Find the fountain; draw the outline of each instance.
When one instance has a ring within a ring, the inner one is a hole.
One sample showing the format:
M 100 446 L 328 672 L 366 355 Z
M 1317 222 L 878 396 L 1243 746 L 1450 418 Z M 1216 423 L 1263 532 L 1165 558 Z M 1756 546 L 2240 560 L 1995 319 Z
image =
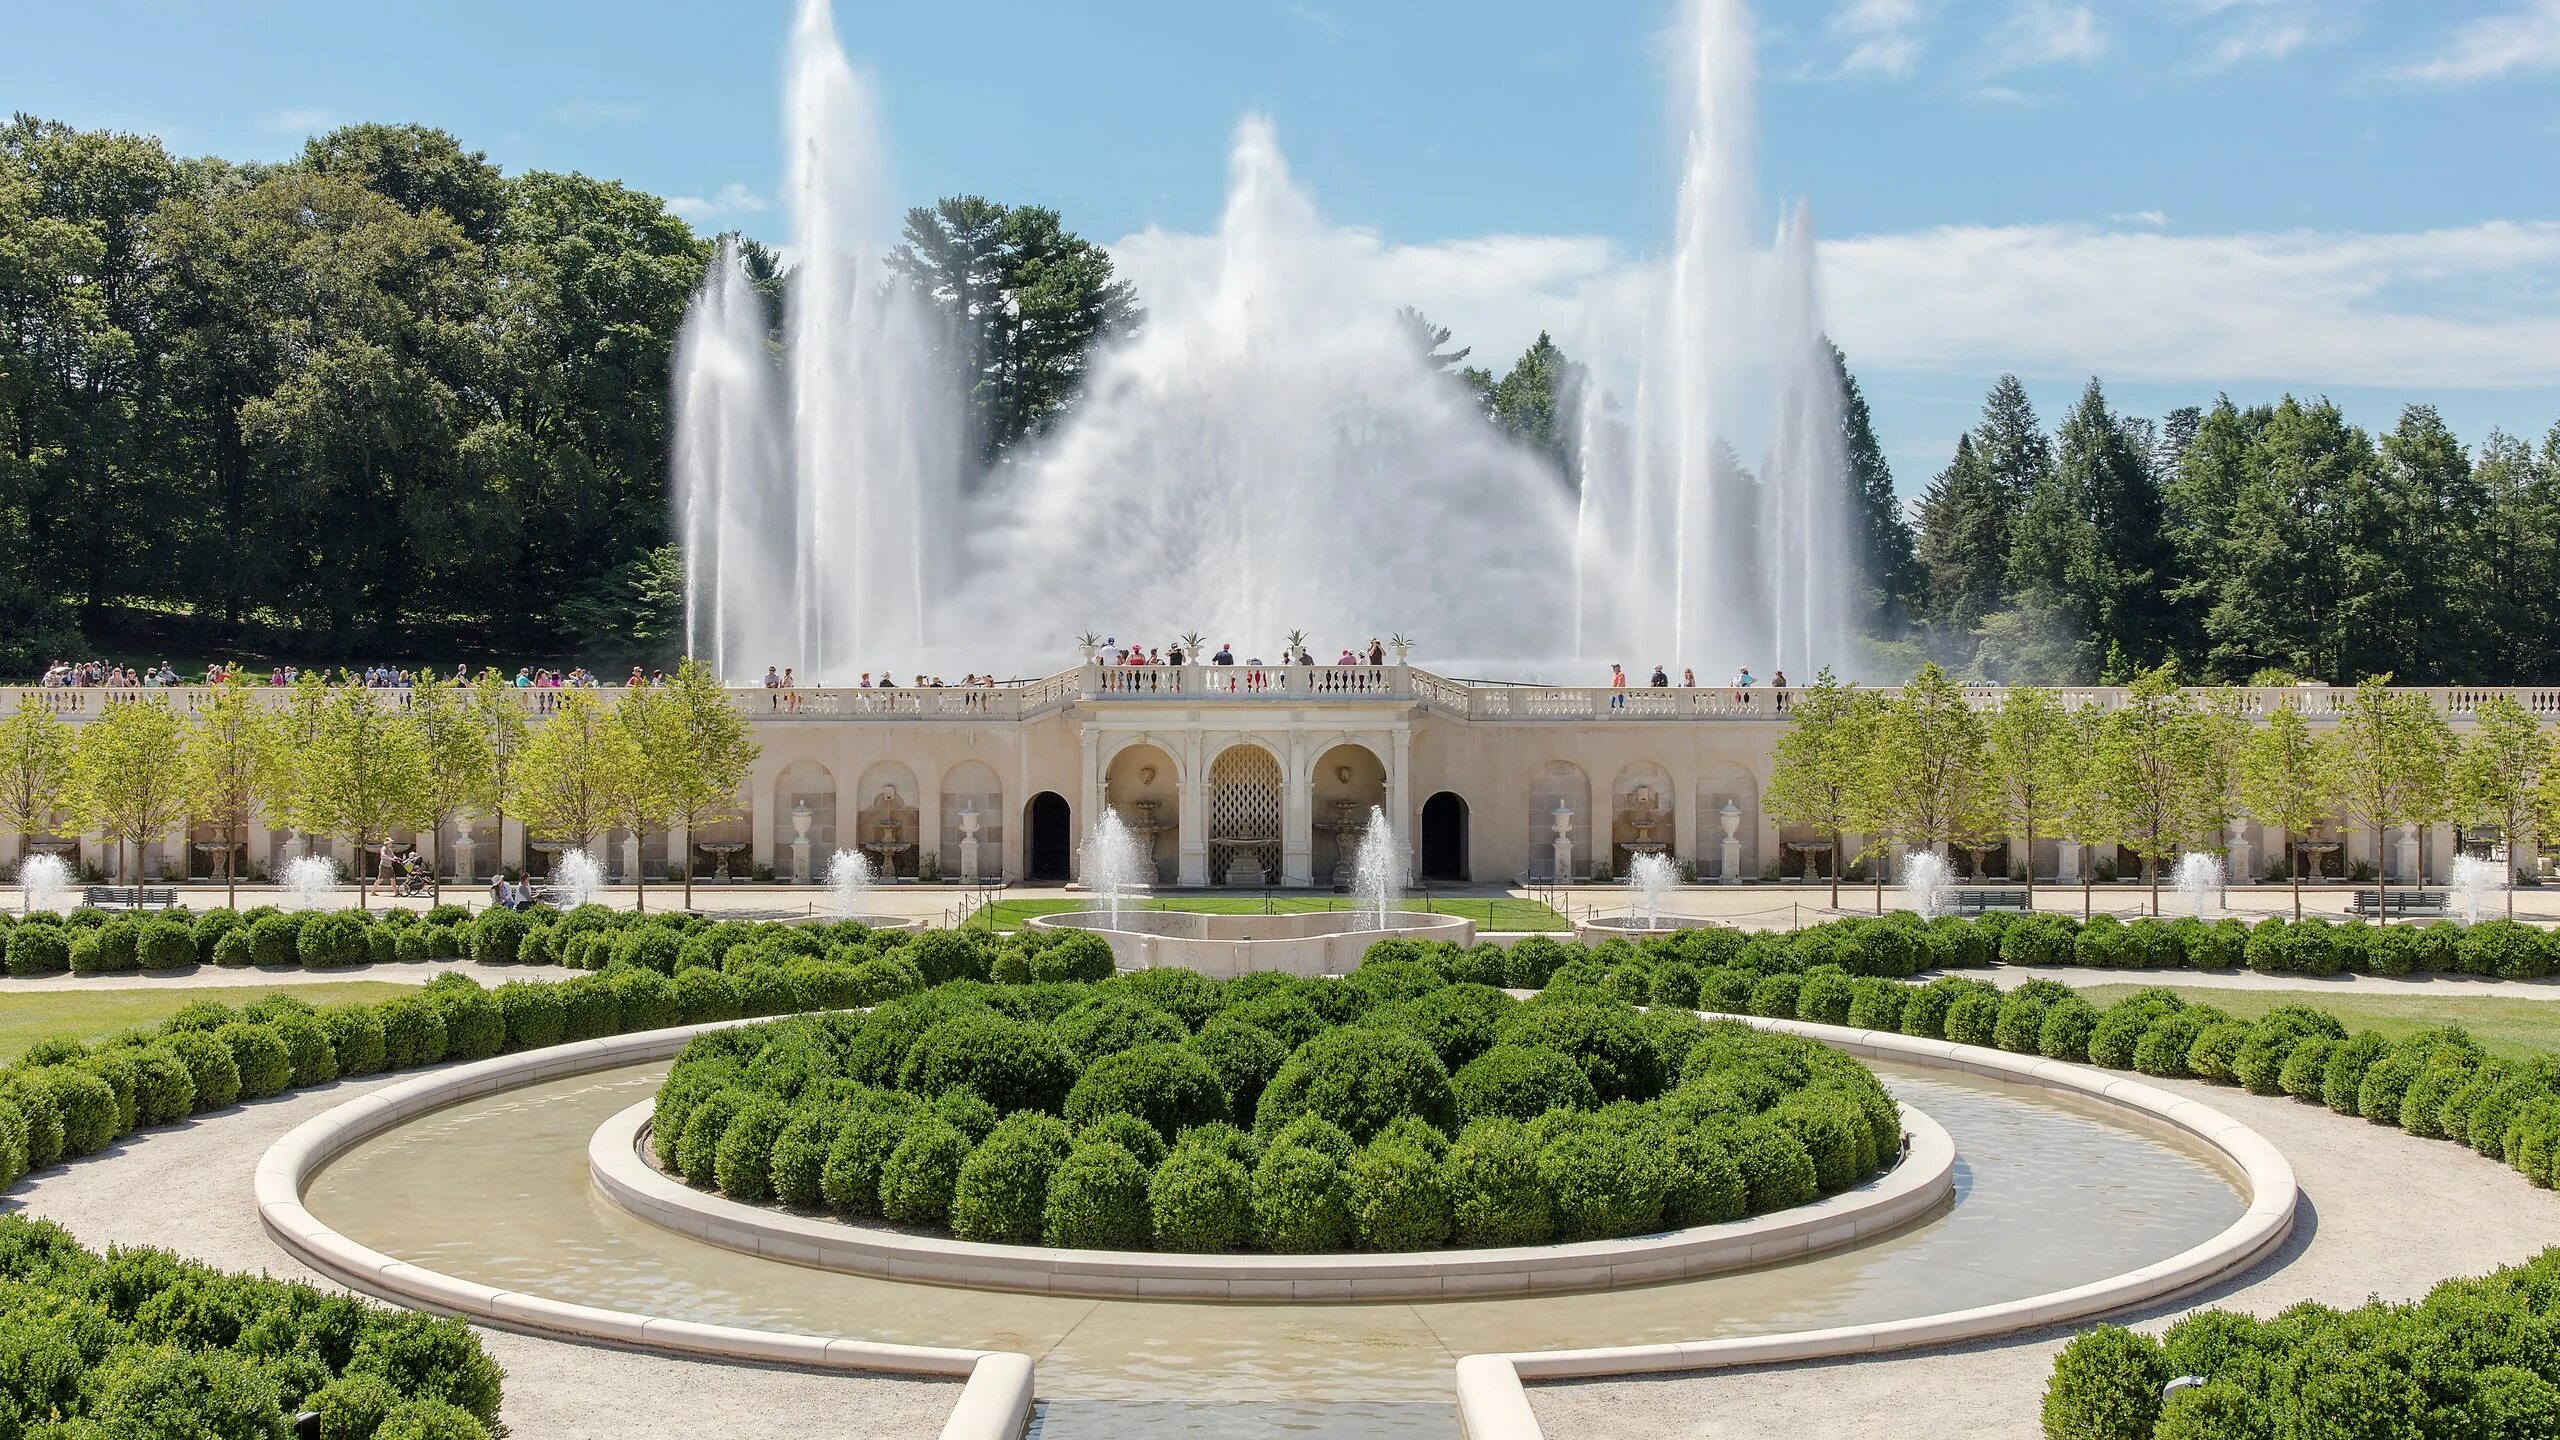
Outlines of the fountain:
M 1654 837 L 1663 819 L 1659 802 L 1651 786 L 1637 786 L 1628 797 L 1620 816 L 1633 837 L 1617 847 L 1626 853 L 1630 870 L 1637 858 L 1649 855 L 1659 856 L 1669 848 L 1667 843 Z
M 2224 866 L 2215 856 L 2201 852 L 2189 852 L 2181 855 L 2172 872 L 2171 886 L 2190 903 L 2194 917 L 2201 920 L 2204 916 L 2209 898 L 2218 892 L 2224 881 Z
M 893 786 L 885 786 L 874 799 L 870 838 L 860 841 L 859 848 L 869 857 L 872 875 L 882 882 L 895 880 L 901 872 L 900 857 L 917 849 L 917 842 L 905 835 L 899 795 Z M 795 827 L 806 825 L 795 816 Z
M 1633 919 L 1640 922 L 1640 928 L 1648 931 L 1661 929 L 1661 907 L 1664 896 L 1679 883 L 1677 867 L 1669 856 L 1657 852 L 1637 854 L 1631 861 L 1625 883 L 1634 898 Z
M 882 198 L 884 131 L 872 90 L 841 53 L 827 0 L 802 0 L 790 41 L 784 142 L 793 228 L 782 362 L 768 359 L 768 307 L 734 248 L 718 254 L 687 314 L 675 373 L 675 526 L 685 538 L 688 650 L 740 683 L 774 662 L 838 680 L 882 651 L 1029 666 L 1067 652 L 1078 617 L 1110 613 L 1127 629 L 1365 634 L 1388 584 L 1400 622 L 1428 630 L 1446 661 L 1519 673 L 1591 656 L 1652 655 L 1714 671 L 1744 662 L 1798 666 L 1843 654 L 1845 535 L 1840 376 L 1822 331 L 1812 227 L 1798 206 L 1771 243 L 1757 237 L 1751 35 L 1742 0 L 1690 0 L 1683 36 L 1685 162 L 1672 255 L 1637 287 L 1604 287 L 1577 327 L 1579 353 L 1631 357 L 1627 374 L 1574 377 L 1559 418 L 1579 486 L 1558 486 L 1553 463 L 1484 426 L 1475 396 L 1427 361 L 1394 311 L 1373 233 L 1329 223 L 1287 164 L 1271 122 L 1249 115 L 1235 128 L 1215 235 L 1135 234 L 1110 251 L 1147 313 L 1143 329 L 1094 350 L 1078 406 L 1055 431 L 1014 450 L 1004 483 L 979 485 L 938 327 L 909 284 L 871 284 L 899 212 Z M 1164 517 L 1132 533 L 1129 513 Z
M 1931 852 L 1919 851 L 1904 858 L 1900 888 L 1903 907 L 1912 910 L 1923 919 L 1934 920 L 1948 913 L 1954 878 L 1953 868 L 1945 859 Z
M 2452 861 L 2449 874 L 2448 901 L 2452 914 L 2468 926 L 2480 923 L 2491 898 L 2505 892 L 2507 885 L 2500 864 L 2479 856 L 2459 853 Z
M 549 888 L 555 893 L 560 909 L 571 909 L 592 902 L 605 882 L 601 867 L 584 848 L 562 852 L 554 862 L 549 880 Z
M 305 854 L 294 858 L 284 867 L 281 884 L 298 909 L 324 908 L 339 882 L 338 868 L 334 860 L 325 856 Z
M 1082 877 L 1109 929 L 1122 930 L 1122 910 L 1126 898 L 1144 887 L 1143 872 L 1149 862 L 1136 834 L 1113 807 L 1104 807 L 1101 817 L 1086 838 Z
M 56 909 L 73 884 L 74 876 L 70 867 L 57 853 L 40 852 L 28 855 L 19 867 L 19 882 L 22 892 L 22 913 Z
M 855 850 L 837 850 L 832 857 L 826 875 L 826 882 L 831 892 L 835 918 L 845 920 L 859 918 L 873 882 L 870 865 L 862 853 Z
M 1356 854 L 1356 892 L 1360 898 L 1360 913 L 1382 930 L 1388 927 L 1392 897 L 1405 885 L 1405 858 L 1382 807 L 1372 806 Z

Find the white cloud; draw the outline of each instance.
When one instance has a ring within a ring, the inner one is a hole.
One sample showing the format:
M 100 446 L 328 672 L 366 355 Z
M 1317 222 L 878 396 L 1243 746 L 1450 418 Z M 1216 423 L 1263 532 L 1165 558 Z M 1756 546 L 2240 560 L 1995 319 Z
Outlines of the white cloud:
M 2086 64 L 2105 53 L 2110 39 L 2090 5 L 2064 3 L 2060 0 L 2018 0 L 2007 16 L 1987 37 L 1980 63 L 1981 75 L 2007 74 L 2061 64 Z
M 644 108 L 635 102 L 572 101 L 556 106 L 553 112 L 554 118 L 568 125 L 584 128 L 624 126 L 636 123 L 644 115 Z
M 1924 17 L 1918 0 L 1844 0 L 1826 25 L 1829 36 L 1846 48 L 1833 74 L 1840 76 L 1871 74 L 1902 79 L 1914 70 L 1924 47 L 1919 31 Z
M 2153 209 L 2137 211 L 2112 213 L 2106 217 L 2111 224 L 2138 225 L 2156 229 L 2166 228 L 2169 223 L 2169 216 L 2163 211 Z
M 759 213 L 769 208 L 766 199 L 741 183 L 731 182 L 711 197 L 674 196 L 665 201 L 669 210 L 685 219 L 698 223 L 734 216 Z
M 2429 83 L 2457 84 L 2484 81 L 2510 75 L 2560 70 L 2560 0 L 2533 0 L 2512 12 L 2474 19 L 2456 28 L 2434 53 L 2401 70 L 2402 78 Z
M 334 113 L 326 109 L 313 107 L 296 107 L 277 110 L 266 116 L 263 123 L 268 130 L 285 134 L 313 134 L 333 128 L 337 122 Z
M 2493 222 L 2459 229 L 2389 234 L 2303 232 L 2181 236 L 2084 226 L 1961 227 L 1833 241 L 1822 248 L 1833 332 L 1863 366 L 1966 373 L 2000 370 L 2129 380 L 2496 389 L 2560 385 L 2560 222 Z

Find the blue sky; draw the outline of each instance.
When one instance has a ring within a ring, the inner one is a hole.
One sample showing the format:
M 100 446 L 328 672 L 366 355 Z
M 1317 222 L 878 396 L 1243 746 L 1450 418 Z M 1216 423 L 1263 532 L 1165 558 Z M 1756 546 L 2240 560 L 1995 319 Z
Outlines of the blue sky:
M 1872 395 L 1904 489 L 1923 484 L 2000 369 L 2020 370 L 2049 414 L 2094 370 L 2137 411 L 2233 393 L 2331 392 L 2376 426 L 2408 399 L 2436 402 L 2472 441 L 2494 424 L 2539 436 L 2560 406 L 2560 0 L 1765 0 L 1759 5 L 1763 193 L 1810 197 L 1827 250 L 1833 324 Z M 1512 354 L 1584 284 L 1663 248 L 1673 207 L 1667 2 L 1514 0 L 985 0 L 966 8 L 839 2 L 838 30 L 883 89 L 899 195 L 913 201 L 960 189 L 1052 205 L 1097 239 L 1213 226 L 1231 129 L 1248 110 L 1271 114 L 1294 167 L 1335 223 L 1372 231 L 1417 274 L 1450 253 L 1510 256 L 1493 277 L 1415 295 L 1488 355 Z M 77 123 L 155 131 L 181 152 L 282 159 L 313 129 L 356 118 L 444 125 L 508 168 L 577 168 L 676 197 L 705 226 L 784 237 L 775 191 L 777 89 L 788 0 L 710 6 L 666 0 L 451 0 L 430 6 L 132 0 L 40 6 L 20 0 L 0 56 L 0 104 Z

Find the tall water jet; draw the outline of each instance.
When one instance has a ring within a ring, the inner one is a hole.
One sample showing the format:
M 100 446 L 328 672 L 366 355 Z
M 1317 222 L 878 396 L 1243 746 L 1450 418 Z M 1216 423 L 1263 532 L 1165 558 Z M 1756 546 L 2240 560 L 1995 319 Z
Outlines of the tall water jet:
M 1677 865 L 1668 855 L 1654 852 L 1635 855 L 1629 865 L 1625 883 L 1634 899 L 1631 916 L 1641 929 L 1649 931 L 1662 929 L 1661 912 L 1663 898 L 1679 884 Z
M 834 852 L 826 873 L 826 884 L 830 892 L 834 916 L 839 920 L 857 919 L 866 913 L 865 906 L 874 878 L 870 861 L 861 851 L 847 849 Z
M 1918 851 L 1905 856 L 1900 885 L 1903 906 L 1926 920 L 1934 920 L 1948 913 L 1954 885 L 1954 870 L 1946 859 L 1928 851 Z
M 73 876 L 70 866 L 57 854 L 37 853 L 28 856 L 20 865 L 18 878 L 22 894 L 22 914 L 54 910 L 71 887 Z
M 339 883 L 338 866 L 334 860 L 325 856 L 306 854 L 292 859 L 284 868 L 281 882 L 284 890 L 292 899 L 296 908 L 305 909 L 324 908 Z
M 1114 808 L 1104 806 L 1099 820 L 1086 837 L 1083 860 L 1083 881 L 1093 897 L 1093 906 L 1104 914 L 1106 928 L 1119 930 L 1125 901 L 1146 884 L 1145 857 L 1136 838 Z
M 592 902 L 603 886 L 604 874 L 598 862 L 585 849 L 574 849 L 560 853 L 552 868 L 550 887 L 557 893 L 559 909 L 568 910 Z
M 1485 424 L 1473 395 L 1430 365 L 1392 309 L 1344 280 L 1375 264 L 1373 239 L 1330 226 L 1288 168 L 1271 122 L 1254 116 L 1237 127 L 1229 154 L 1227 200 L 1212 240 L 1149 233 L 1119 247 L 1148 310 L 1141 332 L 1097 357 L 1076 414 L 1036 451 L 1013 462 L 1014 480 L 981 517 L 988 540 L 970 571 L 989 575 L 982 629 L 1061 655 L 1079 628 L 1167 635 L 1192 628 L 1274 659 L 1283 633 L 1296 627 L 1352 643 L 1399 628 L 1425 637 L 1442 663 L 1558 661 L 1570 651 L 1571 493 L 1565 477 Z
M 727 679 L 752 679 L 764 664 L 783 663 L 765 626 L 789 610 L 792 545 L 784 448 L 781 442 L 781 375 L 769 350 L 767 300 L 754 287 L 735 242 L 724 238 L 705 282 L 690 304 L 678 339 L 674 413 L 673 477 L 685 566 L 685 641 L 688 654 Z
M 2199 852 L 2187 852 L 2180 857 L 2171 873 L 2171 885 L 2190 905 L 2194 918 L 2203 919 L 2209 901 L 2225 883 L 2225 868 L 2216 856 Z
M 1373 929 L 1387 929 L 1394 899 L 1406 882 L 1405 854 L 1381 807 L 1372 807 L 1356 853 L 1354 889 L 1360 900 L 1360 915 Z
M 2501 872 L 2501 865 L 2481 857 L 2461 853 L 2452 860 L 2449 875 L 2449 908 L 2466 926 L 2480 923 L 2492 898 L 2505 892 L 2508 882 Z

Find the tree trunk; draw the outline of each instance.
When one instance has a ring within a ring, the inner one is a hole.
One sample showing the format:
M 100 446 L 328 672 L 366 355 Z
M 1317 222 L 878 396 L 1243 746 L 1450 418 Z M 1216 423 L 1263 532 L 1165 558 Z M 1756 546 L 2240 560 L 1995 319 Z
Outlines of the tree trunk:
M 2293 919 L 2298 923 L 2302 918 L 2302 904 L 2303 862 L 2301 853 L 2297 850 L 2293 854 L 2290 870 L 2292 882 Z
M 2092 918 L 2094 875 L 2090 856 L 2084 855 L 2081 867 L 2083 876 L 2083 921 L 2085 925 Z
M 632 878 L 635 888 L 635 913 L 646 914 L 645 854 L 634 857 L 638 860 Z M 644 831 L 634 826 L 635 851 L 645 851 Z
M 2374 831 L 2376 840 L 2377 904 L 2376 925 L 2388 925 L 2387 901 L 2388 889 L 2387 856 L 2385 850 L 2385 825 L 2377 824 Z
M 1832 853 L 1832 870 L 1830 890 L 1831 908 L 1836 912 L 1840 906 L 1840 885 L 1842 870 L 1843 832 L 1836 830 L 1831 833 L 1834 845 Z

